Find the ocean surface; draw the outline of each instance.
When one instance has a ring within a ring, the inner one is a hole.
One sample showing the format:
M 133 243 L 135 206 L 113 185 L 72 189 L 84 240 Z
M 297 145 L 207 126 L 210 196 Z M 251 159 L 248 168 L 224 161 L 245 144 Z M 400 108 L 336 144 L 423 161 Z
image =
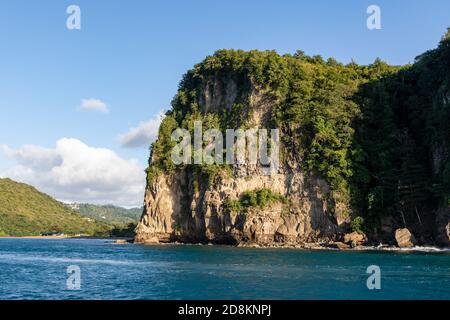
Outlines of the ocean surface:
M 136 245 L 116 245 L 109 240 L 63 239 L 59 240 L 39 239 L 5 239 L 0 239 L 0 299 L 195 299 L 419 299 L 450 299 L 450 252 L 385 252 L 375 251 L 353 252 L 331 251 L 309 251 L 289 249 L 252 249 L 221 246 L 179 245 L 146 246 Z M 380 289 L 369 290 L 366 283 L 369 276 L 366 272 L 370 265 L 380 266 Z

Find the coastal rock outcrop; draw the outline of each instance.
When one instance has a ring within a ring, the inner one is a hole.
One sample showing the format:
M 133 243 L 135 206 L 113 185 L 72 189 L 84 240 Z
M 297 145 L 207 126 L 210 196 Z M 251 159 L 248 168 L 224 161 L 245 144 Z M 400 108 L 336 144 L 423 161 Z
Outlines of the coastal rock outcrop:
M 353 233 L 345 234 L 344 237 L 344 243 L 350 245 L 351 247 L 355 247 L 363 245 L 367 243 L 367 238 L 365 234 L 360 233 L 356 232 L 351 232 Z
M 283 159 L 278 169 L 268 176 L 263 165 L 246 162 L 230 166 L 228 172 L 221 170 L 213 177 L 200 174 L 194 166 L 180 167 L 171 172 L 161 170 L 148 179 L 144 202 L 144 213 L 136 229 L 135 242 L 149 244 L 170 242 L 236 244 L 285 245 L 298 245 L 306 242 L 327 241 L 334 239 L 344 229 L 344 225 L 349 222 L 348 214 L 351 210 L 346 201 L 340 199 L 339 194 L 332 191 L 328 182 L 319 174 L 312 172 L 305 172 L 297 155 L 294 154 Z M 205 78 L 196 102 L 203 117 L 220 112 L 230 113 L 238 106 L 244 106 L 236 114 L 239 128 L 244 122 L 247 128 L 271 128 L 270 116 L 278 101 L 274 96 L 249 79 L 239 80 L 239 76 L 231 72 L 224 75 L 213 75 Z M 274 201 L 263 206 L 250 207 L 242 210 L 230 210 L 226 202 L 237 201 L 247 193 L 255 193 L 261 190 L 268 190 L 277 197 L 283 197 L 286 201 Z M 156 167 L 157 157 L 153 151 L 149 170 Z
M 395 237 L 397 244 L 400 248 L 409 248 L 415 246 L 417 242 L 415 238 L 407 228 L 403 228 L 401 229 L 397 229 L 395 232 Z
M 420 244 L 449 246 L 449 228 L 448 191 L 450 187 L 450 146 L 448 142 L 448 112 L 450 31 L 435 49 L 420 55 L 413 65 L 405 67 L 391 66 L 378 59 L 372 65 L 342 64 L 332 59 L 325 61 L 319 56 L 310 57 L 299 51 L 294 54 L 279 55 L 274 51 L 219 50 L 186 72 L 159 130 L 158 139 L 152 144 L 147 176 L 143 215 L 136 229 L 135 242 L 151 244 L 170 242 L 235 244 L 241 246 L 307 246 L 320 244 L 343 248 L 382 243 L 410 247 L 417 243 L 411 233 L 415 234 Z M 240 153 L 241 161 L 232 161 L 241 143 L 263 149 L 253 153 L 246 150 Z M 250 137 L 252 130 L 261 130 L 266 134 Z M 279 154 L 277 164 L 267 153 Z M 202 160 L 218 158 L 224 160 L 212 163 Z M 410 229 L 393 230 L 405 225 Z M 230 131 L 234 132 L 231 137 L 225 135 Z M 258 161 L 251 160 L 256 153 Z

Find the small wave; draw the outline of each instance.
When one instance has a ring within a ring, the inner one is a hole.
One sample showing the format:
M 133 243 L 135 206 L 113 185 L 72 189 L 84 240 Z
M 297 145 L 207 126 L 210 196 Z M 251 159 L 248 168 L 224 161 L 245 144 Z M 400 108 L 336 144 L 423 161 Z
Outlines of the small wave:
M 12 254 L 0 254 L 0 261 L 7 262 L 15 261 L 32 262 L 40 262 L 72 264 L 96 264 L 119 265 L 125 266 L 136 265 L 141 265 L 156 266 L 160 264 L 166 265 L 168 263 L 160 262 L 141 261 L 123 260 L 99 259 L 85 259 L 79 258 L 57 257 L 33 256 L 28 255 Z
M 408 248 L 402 248 L 403 251 L 412 251 L 431 252 L 450 252 L 450 248 L 442 248 L 434 247 L 428 246 L 430 247 L 424 246 L 422 247 L 418 246 L 414 246 L 416 247 Z
M 416 246 L 408 248 L 401 248 L 392 246 L 380 245 L 378 246 L 366 246 L 353 249 L 355 251 L 381 251 L 404 252 L 422 252 L 437 253 L 441 253 L 450 252 L 450 248 L 443 248 L 431 246 Z M 339 251 L 341 250 L 332 248 L 331 250 L 335 250 Z
M 450 252 L 450 248 L 442 248 L 430 246 L 413 246 L 415 247 L 406 248 L 388 247 L 380 248 L 375 247 L 375 249 L 377 249 L 387 251 L 392 251 L 411 252 Z

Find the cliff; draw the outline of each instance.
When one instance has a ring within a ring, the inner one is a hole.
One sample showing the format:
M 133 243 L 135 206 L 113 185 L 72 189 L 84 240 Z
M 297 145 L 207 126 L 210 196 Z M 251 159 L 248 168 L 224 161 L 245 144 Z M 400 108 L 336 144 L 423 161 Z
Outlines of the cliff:
M 192 243 L 205 242 L 245 245 L 304 245 L 308 243 L 338 244 L 342 241 L 355 244 L 369 242 L 394 242 L 394 229 L 407 227 L 413 231 L 419 243 L 448 245 L 449 210 L 448 206 L 449 190 L 448 122 L 436 119 L 437 114 L 449 117 L 448 64 L 449 41 L 445 37 L 438 48 L 421 56 L 414 66 L 397 67 L 388 65 L 378 60 L 370 66 L 344 65 L 332 59 L 325 61 L 320 56 L 308 57 L 299 51 L 294 55 L 281 56 L 273 52 L 222 50 L 207 58 L 186 74 L 161 126 L 158 139 L 152 146 L 149 164 L 144 212 L 136 230 L 135 242 L 139 243 L 180 242 Z M 219 130 L 261 128 L 280 130 L 279 165 L 268 175 L 267 164 L 250 162 L 248 154 L 242 164 L 174 164 L 170 155 L 177 142 L 170 138 L 175 128 L 182 128 L 194 135 L 196 121 L 202 121 L 203 130 L 215 128 Z M 355 243 L 352 237 L 343 237 L 351 231 L 362 238 Z M 433 129 L 423 130 L 419 125 L 423 120 Z M 433 82 L 426 87 L 421 83 L 432 76 Z

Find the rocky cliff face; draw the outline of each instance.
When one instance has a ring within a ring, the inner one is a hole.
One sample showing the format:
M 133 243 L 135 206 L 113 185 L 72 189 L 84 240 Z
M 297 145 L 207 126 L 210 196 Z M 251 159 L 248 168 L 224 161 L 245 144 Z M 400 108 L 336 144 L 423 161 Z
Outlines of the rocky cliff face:
M 318 175 L 314 175 L 303 172 L 300 165 L 291 157 L 282 162 L 279 171 L 272 175 L 265 175 L 260 165 L 233 165 L 231 174 L 222 175 L 213 183 L 204 178 L 198 178 L 192 168 L 185 167 L 173 173 L 161 173 L 147 186 L 145 197 L 145 207 L 143 216 L 136 230 L 135 242 L 140 243 L 181 242 L 188 243 L 210 243 L 244 245 L 250 244 L 267 245 L 281 244 L 298 245 L 308 242 L 327 241 L 336 238 L 346 221 L 347 206 L 334 199 L 328 183 Z M 238 86 L 234 80 L 211 77 L 201 93 L 199 103 L 202 113 L 216 112 L 222 108 L 231 109 L 239 97 Z M 268 128 L 268 120 L 276 101 L 257 86 L 249 82 L 248 103 L 242 114 L 250 128 Z M 288 203 L 275 202 L 264 208 L 251 208 L 245 213 L 229 211 L 224 205 L 226 199 L 237 199 L 245 192 L 259 190 L 265 188 L 288 198 Z
M 378 60 L 369 66 L 343 65 L 331 59 L 325 62 L 321 57 L 309 57 L 300 52 L 295 55 L 280 56 L 274 52 L 220 50 L 186 73 L 160 129 L 158 140 L 153 144 L 147 176 L 144 213 L 136 230 L 135 240 L 139 243 L 182 242 L 191 243 L 206 242 L 245 245 L 296 245 L 323 242 L 338 248 L 355 247 L 368 242 L 396 244 L 396 230 L 406 228 L 420 245 L 440 244 L 448 247 L 450 239 L 450 215 L 449 102 L 450 36 L 441 41 L 438 48 L 421 55 L 413 66 L 401 67 L 390 66 Z M 280 167 L 268 176 L 264 166 L 247 161 L 238 165 L 173 164 L 171 151 L 176 143 L 170 137 L 175 129 L 182 128 L 192 134 L 198 121 L 202 121 L 204 129 L 219 129 L 224 136 L 226 129 L 280 129 Z
M 196 192 L 194 187 L 193 174 L 186 169 L 174 175 L 160 175 L 148 189 L 145 196 L 145 212 L 137 230 L 136 241 L 140 243 L 169 242 L 173 241 L 188 242 L 207 242 L 232 244 L 253 243 L 268 245 L 276 243 L 298 244 L 334 238 L 339 230 L 339 223 L 328 204 L 329 189 L 324 181 L 316 177 L 305 177 L 302 171 L 283 173 L 272 176 L 253 175 L 230 178 L 221 178 L 220 182 L 212 186 L 207 186 L 207 180 L 201 183 L 200 190 Z M 287 196 L 294 205 L 275 203 L 264 209 L 253 209 L 244 215 L 237 212 L 229 212 L 223 205 L 227 198 L 238 198 L 241 192 L 269 188 Z

